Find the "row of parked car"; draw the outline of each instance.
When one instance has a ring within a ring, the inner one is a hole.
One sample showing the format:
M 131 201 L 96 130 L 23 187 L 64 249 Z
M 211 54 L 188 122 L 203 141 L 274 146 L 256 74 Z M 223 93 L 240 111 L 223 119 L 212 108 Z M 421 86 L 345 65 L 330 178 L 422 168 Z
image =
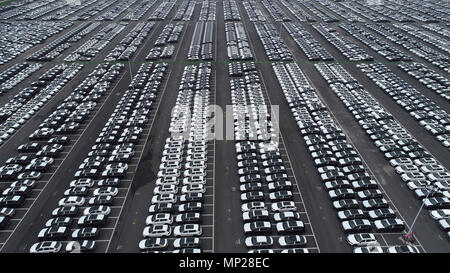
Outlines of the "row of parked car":
M 285 161 L 278 147 L 278 141 L 271 138 L 277 134 L 270 118 L 263 94 L 259 75 L 253 63 L 253 69 L 244 71 L 240 77 L 234 77 L 230 79 L 234 121 L 235 145 L 239 183 L 244 235 L 246 236 L 244 242 L 250 253 L 274 253 L 273 248 L 282 248 L 281 253 L 306 253 L 307 237 L 300 234 L 305 231 L 305 225 L 301 219 L 294 198 L 295 191 L 293 183 L 288 176 Z M 273 243 L 277 239 L 277 244 Z
M 245 72 L 252 71 L 256 70 L 256 66 L 254 62 L 230 62 L 228 65 L 229 76 L 231 77 L 234 76 L 243 76 L 244 71 Z
M 81 1 L 76 5 L 67 5 L 62 8 L 48 14 L 38 19 L 48 21 L 53 21 L 62 20 L 88 7 L 92 5 L 98 1 L 99 0 L 86 0 L 82 2 Z
M 38 63 L 33 64 L 24 62 L 22 63 L 18 63 L 0 73 L 0 95 L 8 92 L 17 85 L 22 82 L 26 79 L 32 74 L 42 67 L 42 64 Z
M 141 19 L 147 11 L 149 11 L 157 2 L 157 0 L 152 0 L 148 1 L 144 1 L 137 4 L 132 11 L 127 14 L 122 19 L 122 20 L 127 21 L 137 21 Z
M 36 1 L 30 2 L 24 1 L 20 3 L 12 3 L 12 5 L 6 5 L 0 14 L 0 20 L 6 20 L 14 18 L 27 13 L 33 10 L 54 2 L 56 1 L 54 0 L 39 0 L 41 1 Z
M 291 21 L 290 17 L 288 16 L 287 15 L 281 7 L 274 1 L 262 0 L 261 3 L 266 9 L 272 17 L 274 21 L 279 22 L 283 22 Z
M 111 50 L 105 58 L 105 61 L 126 61 L 130 60 L 140 45 L 144 43 L 155 24 L 154 22 L 146 22 L 148 23 L 141 22 L 136 25 L 118 44 L 113 50 Z
M 199 21 L 215 21 L 216 19 L 216 9 L 217 3 L 216 1 L 208 0 L 203 0 L 202 3 L 201 9 L 200 10 Z
M 178 7 L 178 9 L 173 19 L 176 21 L 190 21 L 191 19 L 195 8 L 196 2 L 195 0 L 186 0 L 188 1 L 183 1 Z
M 294 0 L 280 0 L 280 2 L 286 9 L 290 11 L 293 16 L 300 22 L 315 22 L 316 20 L 311 16 L 299 5 L 298 1 Z
M 279 34 L 279 31 L 277 31 L 272 23 L 255 22 L 254 24 L 256 31 L 265 50 L 267 56 L 270 61 L 291 61 L 293 58 L 291 53 L 282 39 Z
M 158 7 L 158 8 L 153 11 L 153 13 L 149 16 L 148 20 L 153 21 L 158 21 L 165 20 L 170 12 L 173 8 L 175 5 L 177 1 L 175 0 L 165 0 L 161 2 L 161 3 Z
M 375 36 L 370 32 L 364 29 L 356 24 L 345 24 L 341 23 L 343 24 L 339 24 L 339 27 L 345 30 L 349 34 L 360 41 L 364 44 L 372 49 L 385 58 L 389 61 L 411 61 L 412 59 L 411 57 L 405 54 L 399 50 L 395 47 L 380 39 Z
M 142 138 L 142 133 L 149 121 L 148 117 L 154 99 L 163 79 L 167 65 L 163 63 L 155 65 L 147 63 L 141 66 L 130 85 L 131 89 L 126 91 L 117 105 L 113 113 L 106 123 L 87 156 L 80 165 L 63 197 L 58 203 L 58 207 L 52 213 L 53 217 L 46 222 L 46 227 L 42 229 L 38 235 L 39 240 L 66 240 L 69 236 L 81 246 L 81 251 L 95 251 L 96 244 L 95 240 L 100 236 L 101 229 L 108 224 L 108 217 L 112 211 L 112 205 L 120 206 L 115 198 L 119 193 L 121 179 L 125 178 L 130 161 L 136 156 L 135 147 Z M 39 251 L 46 242 L 33 245 L 30 251 L 34 252 L 33 247 Z M 73 246 L 70 242 L 66 245 L 66 251 L 70 251 Z M 72 227 L 76 222 L 76 228 Z
M 189 50 L 187 60 L 213 60 L 213 36 L 214 26 L 213 21 L 200 21 L 196 23 Z
M 210 94 L 211 63 L 201 63 L 197 65 L 190 65 L 185 67 L 180 84 L 176 103 L 172 111 L 171 120 L 169 131 L 172 135 L 166 139 L 151 203 L 143 234 L 144 239 L 139 242 L 139 249 L 146 252 L 163 251 L 169 247 L 169 238 L 179 237 L 172 241 L 173 253 L 198 253 L 202 251 L 200 237 L 203 233 L 202 226 L 203 219 L 202 214 L 205 199 L 207 167 L 208 141 L 206 122 L 207 115 L 206 108 L 209 104 Z
M 224 20 L 227 21 L 240 21 L 241 19 L 240 12 L 239 14 L 239 9 L 235 0 L 224 0 L 223 3 Z
M 432 23 L 428 24 L 425 24 L 421 27 L 429 30 L 435 33 L 437 33 L 447 38 L 450 38 L 450 30 L 443 24 Z
M 336 124 L 331 115 L 314 90 L 297 64 L 290 64 L 274 64 L 273 67 L 298 126 L 319 175 L 323 182 L 341 223 L 341 228 L 344 233 L 349 233 L 347 241 L 351 246 L 355 246 L 354 252 L 358 253 L 377 252 L 384 252 L 380 246 L 372 248 L 367 246 L 368 241 L 362 241 L 355 239 L 369 235 L 372 239 L 372 243 L 377 242 L 374 235 L 368 232 L 374 231 L 378 233 L 387 232 L 393 233 L 402 231 L 406 228 L 404 223 L 390 206 L 378 184 L 366 170 L 359 154 L 348 141 L 340 126 Z
M 264 22 L 267 20 L 266 19 L 263 13 L 258 5 L 256 1 L 244 0 L 242 2 L 250 21 L 255 22 Z
M 233 61 L 236 60 L 252 60 L 253 56 L 243 23 L 238 22 L 232 23 L 234 22 L 225 22 L 225 34 L 227 46 L 228 59 Z
M 383 64 L 379 63 L 373 63 L 371 64 L 361 64 L 357 65 L 369 78 L 385 92 L 399 105 L 404 109 L 415 119 L 432 135 L 446 147 L 450 149 L 450 117 L 448 113 L 433 101 L 404 81 Z
M 393 26 L 402 30 L 421 40 L 422 41 L 429 43 L 429 44 L 434 46 L 447 53 L 450 53 L 450 50 L 448 46 L 449 42 L 450 42 L 448 38 L 442 37 L 437 34 L 431 32 L 420 27 L 406 24 L 393 24 Z
M 318 32 L 329 42 L 335 47 L 350 61 L 372 61 L 373 57 L 360 47 L 342 35 L 331 26 L 321 23 L 317 23 L 312 25 L 314 29 Z
M 318 2 L 325 7 L 330 10 L 335 14 L 339 15 L 340 17 L 345 19 L 346 21 L 354 23 L 355 22 L 365 23 L 366 21 L 365 19 L 360 16 L 359 16 L 354 12 L 348 10 L 348 9 L 344 8 L 336 2 L 328 0 L 319 0 Z
M 334 60 L 333 56 L 307 31 L 300 24 L 296 23 L 292 23 L 288 22 L 289 23 L 283 23 L 283 26 L 290 36 L 301 49 L 306 56 L 309 61 L 330 61 Z
M 117 0 L 106 0 L 102 1 L 97 1 L 94 5 L 89 7 L 89 9 L 86 9 L 70 17 L 69 20 L 74 21 L 84 21 L 88 20 L 92 18 L 96 15 L 102 12 L 117 2 Z
M 29 10 L 27 12 L 20 15 L 14 18 L 14 19 L 19 20 L 35 20 L 38 18 L 62 8 L 68 5 L 68 3 L 66 2 L 52 1 L 47 1 L 46 5 L 41 6 L 41 7 Z
M 428 18 L 432 18 L 432 20 L 438 20 L 446 23 L 450 23 L 450 18 L 449 20 L 448 15 L 450 12 L 450 8 L 446 2 L 444 1 L 434 2 L 430 2 L 424 3 L 419 0 L 414 0 L 410 2 L 412 3 L 408 5 L 407 6 L 411 9 L 417 11 L 421 15 L 425 14 L 428 15 Z M 420 18 L 417 19 L 420 20 Z
M 373 22 L 380 23 L 385 22 L 389 22 L 390 20 L 386 17 L 381 14 L 380 14 L 369 9 L 364 5 L 360 5 L 358 2 L 354 1 L 349 1 L 340 3 L 343 6 L 350 10 L 356 14 Z
M 336 15 L 334 15 L 330 14 L 332 13 L 327 12 L 315 2 L 306 2 L 298 0 L 297 1 L 297 2 L 302 3 L 306 8 L 323 21 L 327 23 L 337 22 L 340 20 L 334 16 Z
M 119 33 L 125 29 L 126 22 L 121 24 L 113 23 L 108 24 L 99 31 L 98 31 L 96 35 L 84 43 L 65 58 L 64 61 L 70 62 L 77 61 L 90 61 L 114 39 Z
M 48 117 L 40 124 L 38 129 L 29 136 L 30 142 L 24 143 L 18 147 L 18 155 L 10 158 L 6 162 L 1 168 L 2 180 L 13 181 L 4 192 L 4 196 L 0 200 L 0 206 L 12 208 L 21 207 L 27 199 L 32 193 L 32 189 L 36 187 L 39 182 L 44 183 L 38 180 L 45 174 L 52 171 L 51 168 L 55 164 L 55 160 L 70 142 L 69 134 L 75 133 L 79 130 L 80 126 L 87 118 L 96 104 L 95 98 L 91 94 L 103 95 L 104 85 L 108 86 L 108 81 L 112 81 L 118 72 L 119 66 L 112 67 L 110 72 L 106 73 L 109 65 L 99 65 Z M 99 79 L 97 77 L 105 74 L 95 89 L 88 94 L 87 90 L 90 90 Z M 82 66 L 79 64 L 73 64 L 73 66 Z M 38 191 L 43 188 L 39 187 Z
M 421 83 L 434 92 L 435 92 L 448 101 L 450 101 L 450 80 L 424 65 L 424 64 L 416 62 L 411 63 L 402 63 L 397 66 L 408 74 L 416 79 Z
M 60 55 L 63 51 L 67 49 L 74 43 L 80 40 L 95 29 L 101 24 L 97 22 L 91 23 L 86 22 L 77 26 L 73 29 L 56 39 L 32 54 L 26 60 L 33 61 L 49 61 L 53 60 Z
M 65 65 L 67 64 L 60 64 L 62 65 L 57 65 L 49 70 L 40 77 L 38 81 L 32 83 L 31 86 L 22 90 L 6 104 L 2 108 L 0 112 L 1 119 L 4 121 L 0 126 L 0 145 L 10 138 L 15 132 L 33 116 L 54 96 L 71 80 L 75 77 L 78 72 L 84 67 L 80 64 Z
M 117 1 L 112 3 L 112 7 L 110 6 L 108 10 L 104 13 L 99 16 L 94 20 L 98 21 L 113 21 L 120 16 L 123 12 L 128 11 L 131 7 L 133 5 L 138 1 L 136 0 L 125 0 L 121 1 Z
M 160 34 L 154 43 L 155 46 L 162 46 L 166 45 L 170 43 L 174 43 L 178 42 L 184 27 L 184 22 L 179 22 L 175 23 L 170 23 L 164 26 L 164 27 Z
M 412 190 L 417 198 L 421 200 L 425 209 L 432 210 L 450 209 L 450 194 L 449 190 L 450 174 L 424 147 L 399 124 L 389 112 L 385 109 L 339 64 L 322 64 L 315 64 L 317 69 L 329 84 L 331 88 L 352 113 L 359 124 L 393 167 L 395 171 L 406 184 L 408 188 Z M 447 232 L 449 231 L 448 219 L 440 219 L 439 224 L 440 228 Z
M 0 65 L 6 64 L 34 46 L 42 43 L 49 38 L 59 33 L 74 24 L 71 22 L 59 22 L 37 21 L 32 24 L 22 21 L 15 21 L 13 22 L 0 22 L 0 33 L 2 33 L 0 40 Z
M 396 30 L 394 27 L 383 24 L 366 24 L 366 27 L 374 31 L 389 40 L 401 46 L 406 49 L 410 52 L 424 59 L 439 68 L 440 68 L 450 74 L 450 57 L 447 55 L 434 49 L 420 41 Z
M 167 24 L 163 29 L 154 44 L 156 46 L 151 49 L 146 57 L 146 60 L 150 60 L 167 59 L 172 57 L 175 52 L 175 47 L 173 44 L 178 42 L 184 27 L 184 22 L 179 22 L 175 24 Z
M 366 7 L 375 11 L 396 21 L 408 23 L 414 22 L 416 20 L 423 22 L 436 22 L 436 18 L 435 18 L 429 14 L 423 12 L 424 10 L 421 5 L 418 5 L 420 11 L 415 10 L 410 7 L 418 4 L 414 3 L 408 3 L 408 5 L 405 5 L 399 2 L 400 3 L 394 3 L 387 5 L 373 5 Z

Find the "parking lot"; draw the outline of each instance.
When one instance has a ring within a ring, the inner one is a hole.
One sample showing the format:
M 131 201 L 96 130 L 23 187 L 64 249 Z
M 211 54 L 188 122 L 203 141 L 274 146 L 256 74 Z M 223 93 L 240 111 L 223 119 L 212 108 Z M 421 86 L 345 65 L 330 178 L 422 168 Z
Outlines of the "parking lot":
M 446 28 L 450 6 L 443 1 L 421 3 L 415 0 L 407 4 L 391 1 L 378 5 L 366 5 L 353 0 L 338 2 L 327 0 L 310 1 L 288 0 L 267 1 L 163 0 L 82 0 L 79 5 L 49 0 L 18 2 L 0 7 L 0 94 L 0 252 L 70 252 L 76 250 L 95 252 L 255 253 L 400 252 L 450 252 L 450 124 L 448 99 L 450 95 L 448 43 L 450 35 Z M 211 106 L 219 106 L 222 112 L 210 113 Z

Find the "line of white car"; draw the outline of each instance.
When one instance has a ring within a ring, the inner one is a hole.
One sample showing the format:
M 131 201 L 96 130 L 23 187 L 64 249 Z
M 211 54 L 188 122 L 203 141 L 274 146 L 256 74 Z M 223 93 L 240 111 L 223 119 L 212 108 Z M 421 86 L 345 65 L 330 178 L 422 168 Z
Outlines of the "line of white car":
M 190 65 L 185 67 L 180 85 L 175 107 L 173 108 L 169 130 L 172 135 L 167 139 L 164 148 L 151 203 L 143 234 L 144 239 L 139 242 L 139 249 L 146 252 L 165 251 L 169 246 L 168 238 L 181 237 L 173 241 L 174 252 L 193 253 L 202 252 L 199 238 L 203 233 L 201 225 L 201 216 L 206 188 L 208 141 L 208 133 L 206 125 L 207 114 L 206 109 L 209 104 L 210 94 L 211 63 L 202 63 L 198 65 Z

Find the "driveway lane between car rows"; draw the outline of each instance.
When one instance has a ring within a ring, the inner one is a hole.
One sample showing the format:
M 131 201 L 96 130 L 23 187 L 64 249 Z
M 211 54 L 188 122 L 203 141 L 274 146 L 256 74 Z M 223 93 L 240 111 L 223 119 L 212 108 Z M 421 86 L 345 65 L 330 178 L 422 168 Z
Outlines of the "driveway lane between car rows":
M 217 105 L 221 107 L 224 112 L 223 127 L 223 136 L 224 140 L 216 141 L 216 157 L 215 202 L 215 252 L 222 253 L 232 252 L 245 253 L 246 249 L 242 239 L 243 233 L 243 223 L 241 213 L 241 206 L 238 177 L 234 149 L 234 141 L 225 139 L 228 133 L 225 129 L 227 116 L 231 116 L 234 114 L 226 112 L 226 106 L 231 105 L 230 78 L 228 75 L 227 50 L 225 35 L 225 24 L 223 14 L 223 3 L 221 2 L 217 7 L 217 38 L 216 45 L 217 49 L 216 76 L 216 99 Z M 234 138 L 234 132 L 230 133 Z M 243 16 L 241 11 L 241 17 Z

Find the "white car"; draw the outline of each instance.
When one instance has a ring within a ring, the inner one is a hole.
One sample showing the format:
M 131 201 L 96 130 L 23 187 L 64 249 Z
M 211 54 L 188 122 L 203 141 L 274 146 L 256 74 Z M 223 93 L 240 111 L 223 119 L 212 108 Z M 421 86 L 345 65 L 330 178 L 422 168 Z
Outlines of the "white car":
M 94 196 L 116 196 L 118 193 L 118 188 L 114 187 L 102 187 L 95 189 L 93 193 Z
M 257 248 L 266 247 L 270 247 L 273 245 L 273 241 L 272 237 L 268 236 L 249 236 L 251 237 L 246 237 L 245 241 L 245 245 L 250 248 Z
M 297 232 L 303 230 L 304 228 L 304 224 L 302 221 L 290 220 L 288 221 L 278 222 L 276 225 L 276 229 L 278 233 L 293 232 L 293 231 Z
M 149 215 L 146 219 L 146 225 L 155 225 L 168 224 L 172 224 L 173 222 L 173 217 L 168 213 L 156 213 L 158 214 Z
M 265 209 L 265 203 L 263 202 L 248 202 L 250 203 L 246 203 L 242 204 L 241 209 L 244 212 L 249 211 L 253 209 Z
M 206 184 L 206 180 L 204 176 L 202 175 L 194 175 L 196 176 L 185 177 L 183 180 L 183 185 L 196 184 Z
M 393 159 L 389 160 L 389 163 L 394 167 L 405 165 L 409 165 L 413 163 L 413 161 L 409 158 L 395 158 L 397 159 Z
M 279 202 L 278 202 L 271 204 L 271 208 L 273 212 L 291 211 L 295 211 L 298 209 L 293 201 L 281 201 Z
M 352 246 L 368 246 L 366 245 L 377 243 L 377 241 L 373 233 L 356 233 L 347 236 L 347 242 Z
M 58 205 L 61 206 L 83 206 L 85 202 L 85 198 L 84 197 L 74 196 L 68 196 L 70 197 L 63 198 L 59 201 Z
M 288 235 L 286 236 L 280 236 L 278 240 L 280 246 L 283 247 L 304 246 L 307 244 L 307 240 L 305 236 L 299 235 Z
M 419 172 L 407 172 L 409 173 L 404 173 L 401 175 L 401 179 L 405 182 L 407 182 L 419 180 L 423 180 L 427 179 L 425 175 L 423 173 Z
M 449 219 L 450 217 L 450 209 L 435 209 L 437 210 L 432 210 L 430 211 L 430 215 L 434 220 Z
M 174 229 L 174 236 L 178 237 L 197 236 L 201 236 L 202 232 L 202 229 L 200 225 L 196 224 L 183 224 L 185 225 L 177 226 Z
M 268 221 L 251 221 L 253 222 L 245 223 L 243 227 L 244 231 L 245 234 L 255 232 L 267 231 L 271 229 L 271 223 Z M 256 229 L 252 229 L 252 225 L 254 228 Z
M 193 176 L 205 176 L 206 174 L 206 169 L 204 168 L 192 168 L 184 171 L 183 175 L 186 177 Z
M 157 186 L 166 184 L 170 184 L 177 185 L 179 184 L 179 180 L 178 178 L 173 176 L 174 177 L 161 177 L 157 179 L 155 183 L 156 183 Z
M 196 237 L 190 237 L 188 238 L 178 238 L 173 241 L 173 244 L 174 248 L 189 247 L 194 247 L 199 246 L 200 242 L 200 238 Z
M 257 217 L 259 219 L 268 219 L 269 215 L 269 214 L 268 210 L 264 209 L 253 209 L 250 211 L 244 211 L 242 215 L 243 221 L 249 221 L 256 218 L 253 217 Z
M 163 184 L 165 185 L 156 186 L 154 189 L 153 193 L 154 195 L 161 194 L 165 194 L 163 193 L 170 194 L 175 194 L 178 192 L 178 188 L 176 185 L 170 184 Z
M 143 231 L 143 236 L 146 237 L 169 237 L 172 231 L 170 226 L 165 224 L 162 225 L 153 225 L 145 227 Z
M 412 181 L 407 183 L 407 187 L 411 190 L 415 190 L 423 188 L 428 188 L 431 183 L 429 181 L 425 180 L 419 180 L 417 181 Z
M 390 247 L 387 249 L 387 253 L 419 253 L 419 251 L 417 248 L 417 247 L 409 245 L 404 245 L 400 246 L 394 246 Z
M 419 170 L 420 169 L 416 166 L 411 164 L 404 164 L 406 165 L 397 166 L 395 169 L 396 173 L 400 174 L 412 172 L 418 172 Z
M 82 178 L 84 179 L 73 180 L 71 181 L 70 186 L 71 187 L 86 187 L 90 188 L 94 186 L 95 182 L 95 180 L 88 178 L 86 179 Z
M 30 253 L 57 253 L 61 250 L 62 246 L 62 243 L 57 241 L 43 241 L 45 242 L 41 242 L 33 244 L 30 249 Z
M 162 203 L 176 203 L 177 199 L 177 196 L 173 194 L 160 194 L 152 197 L 151 203 L 153 204 Z
M 382 247 L 380 246 L 370 246 L 368 247 L 358 247 L 354 248 L 353 253 L 384 253 Z
M 438 221 L 438 224 L 441 230 L 448 231 L 450 231 L 450 219 L 446 218 L 448 219 L 442 219 Z
M 190 184 L 182 187 L 182 193 L 205 193 L 206 191 L 206 187 L 202 184 Z
M 111 207 L 107 206 L 99 205 L 98 206 L 94 206 L 88 207 L 84 210 L 83 215 L 98 214 L 109 215 L 111 211 Z
M 179 169 L 171 168 L 169 169 L 160 170 L 157 175 L 159 178 L 164 177 L 178 177 L 180 176 L 180 172 Z
M 140 250 L 155 249 L 159 249 L 166 248 L 168 244 L 168 240 L 164 238 L 160 238 L 156 237 L 157 238 L 152 238 L 141 240 L 138 245 Z

